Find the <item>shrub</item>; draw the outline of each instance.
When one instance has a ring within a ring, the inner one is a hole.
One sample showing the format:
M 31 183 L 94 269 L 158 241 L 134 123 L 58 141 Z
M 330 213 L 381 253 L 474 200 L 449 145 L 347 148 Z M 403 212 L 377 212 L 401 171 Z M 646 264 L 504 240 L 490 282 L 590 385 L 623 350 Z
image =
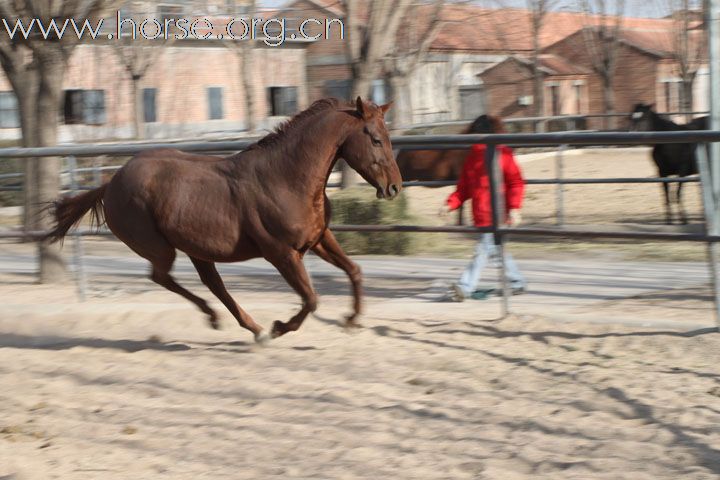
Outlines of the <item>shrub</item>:
M 391 201 L 376 198 L 374 189 L 363 186 L 359 186 L 334 192 L 330 197 L 332 211 L 331 224 L 357 224 L 372 225 L 409 224 L 414 218 L 408 213 L 408 201 L 406 196 L 402 194 Z M 349 254 L 382 254 L 405 255 L 414 253 L 415 245 L 413 234 L 406 232 L 334 232 L 343 249 Z

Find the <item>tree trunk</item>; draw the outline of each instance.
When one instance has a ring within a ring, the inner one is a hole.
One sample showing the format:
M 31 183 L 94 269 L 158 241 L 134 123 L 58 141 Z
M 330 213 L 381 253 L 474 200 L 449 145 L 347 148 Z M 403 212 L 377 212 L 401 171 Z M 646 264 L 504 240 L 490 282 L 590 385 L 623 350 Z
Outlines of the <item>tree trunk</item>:
M 34 69 L 25 71 L 21 74 L 8 72 L 7 76 L 16 94 L 20 116 L 22 139 L 22 147 L 29 148 L 38 146 L 35 127 L 36 121 L 38 88 L 37 73 Z M 37 188 L 37 180 L 38 158 L 27 158 L 22 161 L 23 169 L 23 225 L 25 231 L 37 230 L 36 219 L 33 215 L 34 210 L 33 205 L 38 205 Z
M 610 76 L 603 79 L 603 97 L 605 109 L 605 114 L 615 114 L 614 101 L 614 89 L 612 77 Z M 609 130 L 614 130 L 616 127 L 616 117 L 606 117 L 606 125 Z
M 532 60 L 533 84 L 533 97 L 534 113 L 536 117 L 544 117 L 544 79 L 540 67 L 540 47 L 539 32 L 540 26 L 538 20 L 533 20 L 533 56 Z M 545 121 L 537 121 L 535 124 L 535 132 L 541 132 L 545 131 Z
M 389 76 L 389 81 L 391 88 L 393 102 L 392 113 L 392 124 L 393 130 L 404 130 L 408 128 L 412 125 L 412 108 L 410 96 L 408 75 L 400 73 Z
M 65 66 L 61 51 L 53 49 L 46 49 L 40 54 L 36 52 L 38 60 L 38 94 L 36 119 L 37 139 L 39 146 L 52 146 L 57 144 L 58 128 L 58 116 Z M 52 220 L 49 215 L 43 215 L 41 210 L 43 206 L 55 201 L 60 195 L 60 183 L 61 161 L 60 157 L 47 157 L 39 159 L 37 172 L 37 195 L 39 204 L 35 205 L 38 222 L 38 226 L 43 230 L 49 230 L 52 226 Z M 58 283 L 64 281 L 66 276 L 66 268 L 60 252 L 61 248 L 60 243 L 50 244 L 39 242 L 40 278 L 40 283 Z
M 139 140 L 145 138 L 144 112 L 142 95 L 140 87 L 140 81 L 142 76 L 133 74 L 131 77 L 131 95 L 134 101 L 133 112 L 134 113 L 133 118 L 134 138 Z
M 351 98 L 353 102 L 359 95 L 364 100 L 368 100 L 373 77 L 370 75 L 361 73 L 353 78 L 351 93 Z M 343 160 L 341 162 L 341 188 L 345 189 L 353 186 L 359 184 L 361 180 L 361 176 L 354 170 Z M 366 69 L 360 69 L 361 72 L 366 71 Z
M 255 117 L 254 87 L 253 64 L 252 58 L 253 54 L 253 48 L 249 45 L 243 45 L 241 54 L 242 58 L 241 66 L 242 70 L 241 74 L 243 83 L 243 88 L 245 96 L 246 112 L 246 129 L 252 133 L 256 128 Z

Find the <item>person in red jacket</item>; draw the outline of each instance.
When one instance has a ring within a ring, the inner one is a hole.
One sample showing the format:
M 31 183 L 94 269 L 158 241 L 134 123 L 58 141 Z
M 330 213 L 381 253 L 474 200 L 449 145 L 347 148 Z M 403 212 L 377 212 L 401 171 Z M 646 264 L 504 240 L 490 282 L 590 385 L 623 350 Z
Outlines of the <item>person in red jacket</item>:
M 440 213 L 442 217 L 459 207 L 469 198 L 472 202 L 472 209 L 474 224 L 479 227 L 492 225 L 491 197 L 489 176 L 485 164 L 486 144 L 473 145 L 465 161 L 456 189 L 448 198 Z M 501 190 L 504 195 L 505 212 L 504 221 L 511 226 L 517 226 L 521 220 L 521 210 L 525 185 L 522 173 L 514 158 L 512 149 L 506 146 L 498 145 L 496 152 L 504 181 Z M 457 302 L 472 296 L 488 259 L 498 261 L 498 251 L 491 233 L 482 233 L 476 246 L 473 259 L 462 274 L 458 282 L 454 284 L 451 298 Z M 511 255 L 506 252 L 505 257 L 506 271 L 514 294 L 524 293 L 527 284 Z M 474 123 L 471 129 L 472 133 L 503 133 L 501 119 L 483 114 Z

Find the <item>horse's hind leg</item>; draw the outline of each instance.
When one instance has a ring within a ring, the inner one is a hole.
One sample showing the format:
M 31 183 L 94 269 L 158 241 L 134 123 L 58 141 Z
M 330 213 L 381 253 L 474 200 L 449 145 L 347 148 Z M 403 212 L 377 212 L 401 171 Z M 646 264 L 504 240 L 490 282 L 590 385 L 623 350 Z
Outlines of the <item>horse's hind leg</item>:
M 246 312 L 239 307 L 228 292 L 222 280 L 213 263 L 195 258 L 190 257 L 202 281 L 211 291 L 228 309 L 233 315 L 241 326 L 249 330 L 254 334 L 257 341 L 260 341 L 261 337 L 262 327 L 255 322 Z
M 357 317 L 361 314 L 362 304 L 362 277 L 360 267 L 347 256 L 340 246 L 332 232 L 328 229 L 326 229 L 319 243 L 315 245 L 312 249 L 319 257 L 344 271 L 348 276 L 352 286 L 353 294 L 353 313 L 346 318 L 346 326 L 360 326 L 357 322 Z
M 169 273 L 175 260 L 176 253 L 174 248 L 168 245 L 168 249 L 163 256 L 155 254 L 152 258 L 145 257 L 151 261 L 152 267 L 152 271 L 150 277 L 153 281 L 164 287 L 170 291 L 180 295 L 195 304 L 201 311 L 207 315 L 211 327 L 215 329 L 219 328 L 217 319 L 218 317 L 215 311 L 211 309 L 205 300 L 195 295 L 177 283 Z
M 152 266 L 150 279 L 169 290 L 185 298 L 194 304 L 204 313 L 208 316 L 208 320 L 212 328 L 218 329 L 217 314 L 209 306 L 206 301 L 192 293 L 177 283 L 169 273 L 176 258 L 176 250 L 157 230 L 153 219 L 142 209 L 138 209 L 132 204 L 118 204 L 106 202 L 105 211 L 108 225 L 113 233 L 124 243 L 136 253 L 150 262 Z
M 277 269 L 292 288 L 301 296 L 303 303 L 301 310 L 287 322 L 274 321 L 271 336 L 276 337 L 280 336 L 290 331 L 294 331 L 298 330 L 308 315 L 317 309 L 317 297 L 309 277 L 302 261 L 302 254 L 295 250 L 280 254 L 274 255 L 271 257 L 266 257 Z

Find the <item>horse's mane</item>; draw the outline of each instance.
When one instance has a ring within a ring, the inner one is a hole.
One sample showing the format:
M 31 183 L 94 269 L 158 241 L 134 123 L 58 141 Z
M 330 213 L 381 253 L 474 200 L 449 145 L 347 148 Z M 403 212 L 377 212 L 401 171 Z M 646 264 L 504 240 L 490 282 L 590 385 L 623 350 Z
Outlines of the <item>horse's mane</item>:
M 245 149 L 246 150 L 261 148 L 266 148 L 275 145 L 282 139 L 294 131 L 297 126 L 304 120 L 321 112 L 331 109 L 336 109 L 339 107 L 350 107 L 350 103 L 336 98 L 324 98 L 316 101 L 309 107 L 295 115 L 293 117 L 277 126 L 273 131 Z

